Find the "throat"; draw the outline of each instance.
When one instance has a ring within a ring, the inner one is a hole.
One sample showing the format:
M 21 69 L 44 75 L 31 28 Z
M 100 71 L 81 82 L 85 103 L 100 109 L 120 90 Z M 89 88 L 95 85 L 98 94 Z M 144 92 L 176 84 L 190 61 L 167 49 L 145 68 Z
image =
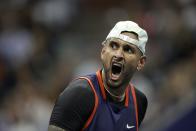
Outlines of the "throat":
M 108 98 L 109 98 L 109 101 L 111 101 L 115 103 L 120 103 L 124 104 L 125 96 L 125 94 L 124 94 L 121 96 L 115 96 L 111 94 L 106 90 L 108 92 L 106 93 Z
M 117 89 L 112 89 L 108 86 L 105 78 L 104 72 L 102 69 L 102 76 L 103 84 L 104 88 L 107 93 L 114 101 L 118 102 L 122 102 L 125 98 L 125 88 L 121 87 L 120 87 Z
M 117 103 L 122 102 L 125 100 L 125 93 L 124 93 L 121 95 L 116 95 L 111 92 L 106 88 L 105 89 L 106 91 L 109 96 L 109 98 L 110 98 L 115 102 L 119 102 Z

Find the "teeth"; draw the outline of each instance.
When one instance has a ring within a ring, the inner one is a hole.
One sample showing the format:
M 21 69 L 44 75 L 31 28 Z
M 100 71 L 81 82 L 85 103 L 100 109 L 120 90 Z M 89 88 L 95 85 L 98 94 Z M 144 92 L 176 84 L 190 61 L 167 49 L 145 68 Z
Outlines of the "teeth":
M 113 63 L 113 65 L 117 66 L 122 67 L 122 64 L 118 63 Z

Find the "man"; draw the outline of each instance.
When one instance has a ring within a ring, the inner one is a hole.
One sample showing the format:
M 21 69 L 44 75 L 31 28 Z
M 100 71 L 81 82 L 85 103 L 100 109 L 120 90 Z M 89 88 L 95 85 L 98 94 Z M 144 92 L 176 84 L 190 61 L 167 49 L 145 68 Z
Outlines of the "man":
M 107 36 L 106 40 L 102 43 L 103 47 L 101 53 L 101 59 L 103 64 L 103 68 L 94 74 L 88 75 L 84 77 L 80 77 L 72 81 L 64 91 L 62 92 L 57 100 L 52 113 L 48 130 L 51 131 L 76 131 L 80 130 L 93 131 L 124 131 L 128 130 L 133 131 L 137 131 L 144 117 L 146 111 L 147 105 L 147 100 L 144 94 L 135 88 L 130 82 L 131 79 L 135 72 L 141 70 L 144 66 L 146 60 L 145 53 L 145 47 L 148 37 L 146 31 L 139 27 L 139 25 L 131 21 L 122 21 L 117 23 Z

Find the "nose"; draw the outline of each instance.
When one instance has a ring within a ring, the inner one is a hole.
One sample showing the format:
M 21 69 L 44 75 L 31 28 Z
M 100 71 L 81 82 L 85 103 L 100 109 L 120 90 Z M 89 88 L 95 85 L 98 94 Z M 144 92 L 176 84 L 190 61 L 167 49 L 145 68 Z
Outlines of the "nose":
M 118 61 L 122 61 L 123 59 L 123 53 L 122 49 L 120 49 L 116 51 L 114 55 L 115 60 Z

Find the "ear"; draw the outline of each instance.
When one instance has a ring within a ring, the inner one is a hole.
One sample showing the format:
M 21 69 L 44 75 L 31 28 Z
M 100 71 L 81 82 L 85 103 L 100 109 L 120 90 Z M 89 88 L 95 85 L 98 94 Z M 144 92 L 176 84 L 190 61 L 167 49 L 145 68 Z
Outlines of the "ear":
M 138 61 L 137 70 L 139 71 L 143 69 L 145 65 L 146 61 L 146 56 L 141 56 L 140 60 Z
M 102 44 L 103 48 L 102 46 L 101 53 L 101 58 L 102 60 L 106 49 L 105 48 L 106 45 L 105 44 L 106 41 L 103 41 Z
M 105 51 L 105 45 L 103 45 L 103 47 L 101 51 L 101 59 L 103 60 L 104 55 Z

